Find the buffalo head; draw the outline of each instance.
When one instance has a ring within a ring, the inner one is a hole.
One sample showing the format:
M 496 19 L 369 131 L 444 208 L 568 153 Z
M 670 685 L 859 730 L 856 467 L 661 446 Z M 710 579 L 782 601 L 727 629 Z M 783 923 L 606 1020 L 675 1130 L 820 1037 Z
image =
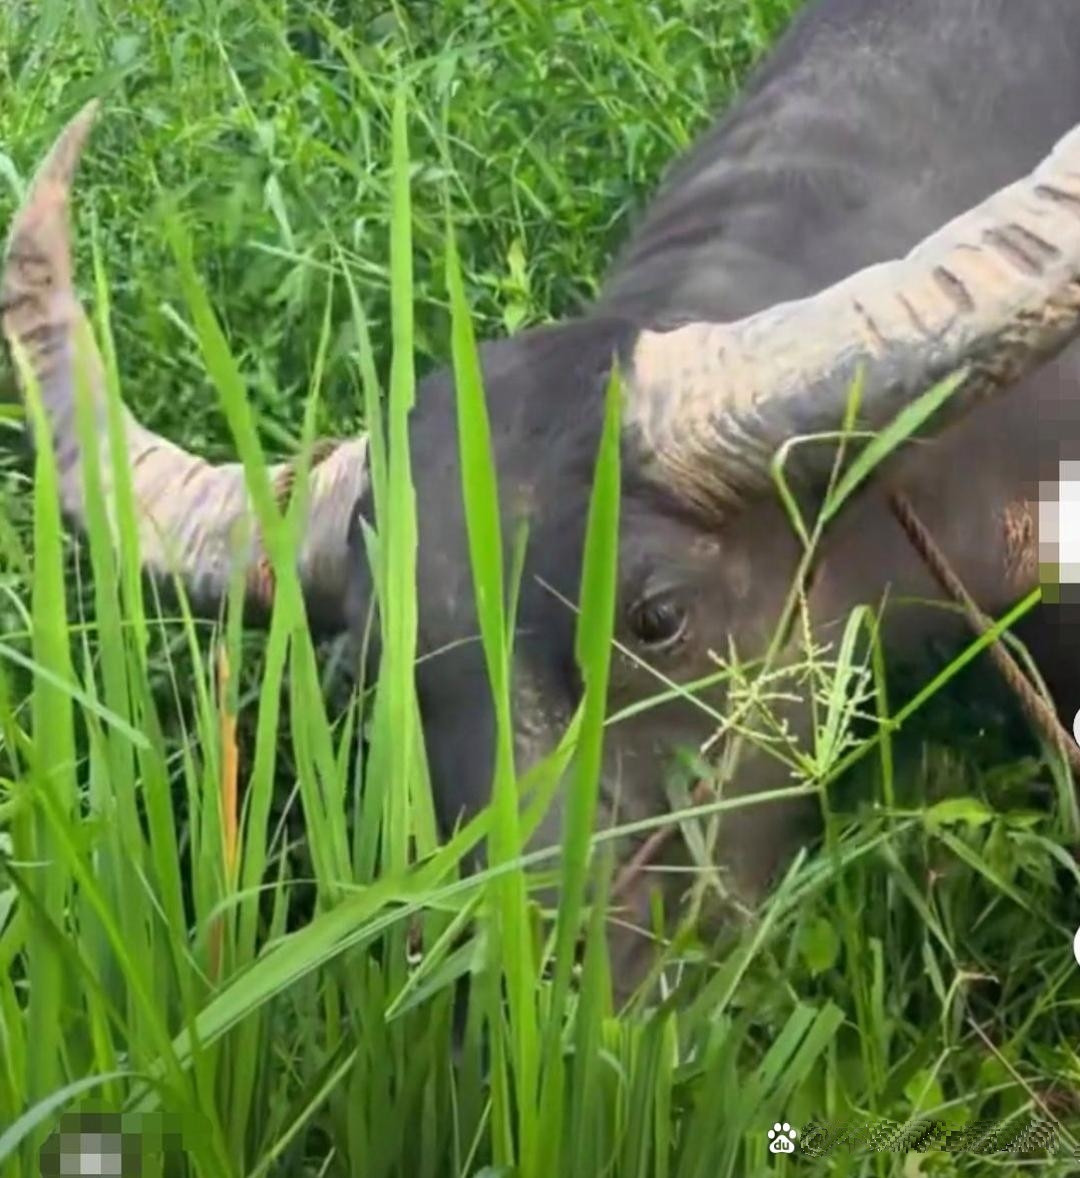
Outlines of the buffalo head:
M 758 655 L 771 636 L 803 552 L 775 492 L 770 462 L 796 435 L 825 434 L 833 439 L 793 450 L 787 469 L 799 501 L 812 508 L 830 477 L 850 388 L 861 377 L 860 431 L 879 430 L 938 379 L 963 372 L 946 408 L 932 418 L 935 430 L 1017 383 L 1074 339 L 1080 323 L 1080 133 L 1074 131 L 1031 173 L 932 234 L 907 256 L 862 270 L 804 300 L 776 306 L 737 322 L 688 322 L 651 329 L 599 313 L 487 345 L 481 354 L 507 528 L 527 517 L 531 535 L 515 640 L 514 694 L 519 772 L 550 750 L 564 733 L 581 694 L 572 643 L 586 507 L 609 373 L 617 360 L 624 384 L 623 488 L 616 656 L 608 703 L 622 718 L 609 729 L 601 812 L 603 823 L 653 816 L 666 808 L 665 765 L 677 747 L 697 748 L 714 733 L 726 693 L 722 681 L 691 700 L 678 687 L 716 675 L 715 655 Z M 447 823 L 487 802 L 494 726 L 470 590 L 450 377 L 438 372 L 421 383 L 412 428 L 420 522 L 418 691 L 437 802 Z M 76 527 L 85 522 L 83 480 L 74 409 L 76 337 L 86 322 L 72 285 L 68 222 L 69 189 L 95 113 L 91 106 L 66 127 L 14 219 L 3 280 L 3 332 L 37 377 L 54 442 L 63 510 Z M 146 570 L 160 579 L 178 575 L 199 610 L 219 609 L 236 558 L 247 562 L 250 607 L 265 612 L 271 590 L 257 528 L 238 557 L 233 533 L 251 512 L 240 465 L 212 465 L 147 429 L 129 414 L 124 418 Z M 371 592 L 357 518 L 370 514 L 366 441 L 360 437 L 327 447 L 311 471 L 298 571 L 312 624 L 329 634 L 365 624 Z M 752 892 L 766 881 L 801 815 L 796 807 L 752 808 L 724 822 L 719 855 L 737 891 Z M 810 615 L 829 622 L 847 605 L 827 571 L 810 584 Z M 89 376 L 103 459 L 107 458 L 101 359 L 89 345 Z M 559 837 L 557 804 L 536 837 L 541 843 Z M 784 783 L 742 773 L 732 789 Z M 646 710 L 630 706 L 660 692 L 667 698 Z M 1017 594 L 1026 586 L 1014 579 L 1001 594 Z

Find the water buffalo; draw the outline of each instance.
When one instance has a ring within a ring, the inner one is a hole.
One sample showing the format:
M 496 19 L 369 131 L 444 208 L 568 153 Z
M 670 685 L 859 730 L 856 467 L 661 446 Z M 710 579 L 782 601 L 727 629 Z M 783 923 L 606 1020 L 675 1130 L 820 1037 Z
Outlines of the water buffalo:
M 938 379 L 963 369 L 959 387 L 916 442 L 890 457 L 826 530 L 808 584 L 808 618 L 827 639 L 858 604 L 879 605 L 884 595 L 941 601 L 941 590 L 890 511 L 890 494 L 902 488 L 983 610 L 999 614 L 1038 583 L 1037 488 L 1077 435 L 1080 309 L 1080 130 L 1080 3 L 1064 0 L 821 0 L 804 7 L 736 103 L 673 170 L 593 304 L 573 320 L 484 344 L 482 362 L 508 539 L 525 516 L 530 537 L 517 621 L 514 679 L 518 769 L 536 761 L 563 733 L 581 694 L 573 640 L 582 540 L 608 377 L 616 359 L 624 382 L 623 473 L 617 636 L 625 652 L 614 662 L 609 703 L 614 710 L 658 691 L 655 674 L 683 684 L 714 672 L 712 653 L 755 656 L 771 637 L 803 551 L 769 475 L 770 459 L 789 437 L 839 429 L 854 377 L 863 375 L 859 430 L 878 430 Z M 494 719 L 476 628 L 461 501 L 452 377 L 439 371 L 422 380 L 411 422 L 418 500 L 420 649 L 416 680 L 437 804 L 447 825 L 488 799 Z M 64 510 L 76 527 L 85 519 L 79 453 L 73 425 L 73 332 L 82 316 L 71 287 L 67 189 L 94 115 L 88 109 L 67 127 L 14 221 L 3 285 L 3 330 L 34 366 L 51 420 Z M 151 576 L 178 571 L 198 609 L 217 610 L 229 577 L 231 528 L 249 509 L 240 467 L 211 465 L 127 418 L 128 446 L 143 514 L 142 551 Z M 329 634 L 363 625 L 371 595 L 358 520 L 372 514 L 363 437 L 331 448 L 313 470 L 299 568 L 312 625 Z M 664 811 L 666 762 L 676 748 L 700 746 L 716 729 L 709 712 L 678 695 L 610 729 L 599 821 L 627 820 Z M 757 896 L 798 836 L 805 808 L 787 802 L 738 810 L 724 820 L 716 855 L 736 896 Z M 904 663 L 965 635 L 964 621 L 924 604 L 886 609 L 883 631 L 891 656 Z M 812 515 L 833 468 L 833 443 L 795 449 L 786 468 L 805 514 Z M 785 783 L 785 773 L 765 757 L 738 771 L 724 788 L 739 793 Z M 1031 637 L 1068 654 L 1064 613 L 1045 608 Z M 257 542 L 246 556 L 254 617 L 270 592 Z M 619 940 L 622 976 L 633 974 L 643 940 Z M 536 841 L 558 837 L 560 808 L 555 804 Z M 724 708 L 724 686 L 705 693 L 711 707 Z M 793 731 L 807 733 L 806 711 L 793 710 Z

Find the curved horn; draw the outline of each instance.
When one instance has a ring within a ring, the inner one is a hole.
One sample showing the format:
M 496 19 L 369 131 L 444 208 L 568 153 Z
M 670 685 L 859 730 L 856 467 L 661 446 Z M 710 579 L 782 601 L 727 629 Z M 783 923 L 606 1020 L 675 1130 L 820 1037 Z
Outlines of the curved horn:
M 863 371 L 861 423 L 871 430 L 883 427 L 908 403 L 946 376 L 965 368 L 966 375 L 949 401 L 954 413 L 1011 384 L 1062 349 L 1080 330 L 1080 127 L 1064 137 L 1032 174 L 995 194 L 924 240 L 907 257 L 870 267 L 809 298 L 776 306 L 730 324 L 693 323 L 665 333 L 645 331 L 635 341 L 628 382 L 627 427 L 640 446 L 647 470 L 690 502 L 720 511 L 770 484 L 769 461 L 779 446 L 795 435 L 838 430 L 853 380 Z M 831 470 L 835 449 L 815 444 L 800 450 L 800 467 L 819 477 Z
M 69 189 L 98 108 L 92 101 L 66 126 L 39 170 L 12 224 L 0 290 L 3 333 L 10 347 L 21 347 L 40 390 L 53 438 L 62 510 L 70 522 L 85 530 L 84 484 L 75 412 L 76 349 L 84 371 L 97 424 L 101 478 L 107 497 L 109 519 L 114 518 L 103 365 L 73 287 L 68 218 Z M 268 610 L 273 588 L 240 463 L 213 465 L 143 427 L 125 407 L 123 419 L 138 519 L 140 552 L 145 569 L 156 577 L 178 576 L 186 586 L 193 608 L 203 613 L 217 608 L 225 596 L 237 559 L 247 566 L 248 600 L 260 613 Z M 361 437 L 323 450 L 323 459 L 313 468 L 298 563 L 301 584 L 315 625 L 330 630 L 342 629 L 347 555 L 346 537 L 352 512 L 367 483 L 367 438 Z M 281 486 L 291 475 L 292 466 L 284 462 L 269 470 L 275 485 Z M 238 531 L 246 527 L 246 551 L 238 546 Z

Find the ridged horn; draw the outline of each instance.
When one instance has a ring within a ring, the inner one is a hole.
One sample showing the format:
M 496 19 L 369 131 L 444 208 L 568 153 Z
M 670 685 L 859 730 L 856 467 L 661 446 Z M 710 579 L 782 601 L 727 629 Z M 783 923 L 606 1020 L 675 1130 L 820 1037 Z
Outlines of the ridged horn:
M 650 474 L 687 501 L 711 511 L 727 512 L 770 483 L 769 458 L 792 436 L 839 430 L 852 383 L 861 369 L 863 382 L 859 426 L 878 430 L 938 380 L 964 369 L 967 375 L 933 423 L 938 428 L 985 397 L 1005 389 L 1061 350 L 1080 332 L 1080 130 L 1068 133 L 1030 175 L 1003 189 L 925 239 L 906 257 L 866 268 L 812 297 L 776 306 L 731 324 L 694 323 L 666 332 L 644 331 L 636 340 L 628 372 L 627 427 Z M 830 470 L 836 449 L 815 443 L 800 447 L 796 468 L 812 479 Z
M 97 112 L 97 102 L 91 102 L 65 127 L 37 173 L 12 223 L 0 289 L 3 334 L 10 348 L 22 350 L 40 390 L 56 457 L 62 511 L 70 523 L 85 531 L 84 479 L 75 410 L 76 363 L 82 363 L 96 421 L 100 467 L 110 521 L 114 519 L 103 363 L 73 287 L 68 205 L 72 180 Z M 143 427 L 125 407 L 123 421 L 138 518 L 140 554 L 147 573 L 163 580 L 177 575 L 184 584 L 194 609 L 202 614 L 219 608 L 238 560 L 245 565 L 249 603 L 264 615 L 274 590 L 240 463 L 212 464 Z M 368 482 L 366 437 L 323 446 L 321 458 L 311 471 L 297 568 L 313 624 L 331 632 L 343 627 L 349 517 Z M 291 476 L 292 464 L 282 462 L 269 470 L 274 484 L 282 487 Z

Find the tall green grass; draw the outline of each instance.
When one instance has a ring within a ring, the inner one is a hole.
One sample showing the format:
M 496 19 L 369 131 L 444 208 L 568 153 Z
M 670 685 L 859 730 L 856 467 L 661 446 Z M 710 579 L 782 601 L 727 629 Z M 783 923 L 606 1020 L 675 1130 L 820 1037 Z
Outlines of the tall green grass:
M 617 378 L 612 380 L 594 474 L 576 648 L 587 692 L 561 747 L 524 777 L 514 762 L 509 678 L 523 537 L 502 537 L 476 337 L 562 312 L 595 282 L 629 209 L 705 117 L 707 98 L 735 82 L 793 5 L 442 4 L 386 11 L 380 33 L 339 7 L 208 4 L 189 12 L 141 0 L 134 5 L 12 5 L 0 14 L 0 172 L 14 192 L 56 122 L 38 111 L 74 107 L 88 87 L 113 95 L 79 189 L 116 437 L 119 394 L 174 437 L 243 460 L 280 589 L 264 641 L 241 632 L 237 588 L 222 625 L 210 631 L 184 608 L 165 612 L 140 581 L 129 477 L 118 460 L 118 546 L 98 506 L 78 558 L 62 531 L 49 448 L 35 455 L 32 483 L 9 467 L 0 654 L 0 1174 L 36 1175 L 36 1152 L 65 1111 L 109 1107 L 145 1127 L 166 1113 L 183 1129 L 184 1166 L 149 1162 L 148 1174 L 751 1176 L 775 1171 L 765 1134 L 775 1120 L 1057 1117 L 1065 1141 L 1078 1133 L 1077 970 L 1070 951 L 1077 883 L 1071 784 L 1053 756 L 1009 733 L 989 704 L 925 709 L 965 661 L 897 700 L 878 694 L 869 735 L 857 725 L 883 672 L 869 617 L 857 616 L 836 651 L 806 651 L 801 667 L 819 699 L 813 750 L 786 748 L 759 713 L 787 685 L 737 664 L 723 667 L 740 707 L 716 722 L 772 743 L 827 819 L 824 851 L 799 857 L 766 902 L 712 946 L 687 922 L 667 952 L 681 990 L 666 1001 L 614 1008 L 602 925 L 617 831 L 593 832 L 611 635 L 618 520 Z M 437 837 L 414 695 L 416 513 L 406 429 L 419 367 L 437 357 L 453 364 L 471 566 L 498 734 L 491 807 L 444 842 Z M 306 628 L 291 559 L 304 481 L 284 514 L 271 499 L 263 449 L 297 449 L 354 415 L 371 424 L 376 513 L 368 536 L 383 653 L 378 675 L 341 704 Z M 562 773 L 570 796 L 561 847 L 532 853 L 526 842 Z M 982 1174 L 1011 1160 L 940 1155 L 906 1161 L 909 1173 Z M 704 849 L 729 800 L 682 809 L 687 841 Z M 823 1174 L 896 1174 L 895 1157 L 833 1158 L 815 1164 Z M 975 662 L 952 683 L 956 695 L 982 693 L 987 676 Z M 558 909 L 545 913 L 537 887 L 558 872 Z M 461 866 L 482 845 L 487 863 L 470 875 Z M 835 505 L 861 475 L 857 469 L 834 487 Z M 105 474 L 87 465 L 88 501 Z
M 316 689 L 314 657 L 289 556 L 296 543 L 272 504 L 259 443 L 234 360 L 191 263 L 188 235 L 174 219 L 169 226 L 205 366 L 221 396 L 279 581 L 258 708 L 257 733 L 278 722 L 279 697 L 287 695 L 296 784 L 315 875 L 315 915 L 303 929 L 287 932 L 291 881 L 273 874 L 266 821 L 274 781 L 272 752 L 243 783 L 244 810 L 236 816 L 233 679 L 243 659 L 231 614 L 218 641 L 220 675 L 203 656 L 189 612 L 180 621 L 198 670 L 197 715 L 176 773 L 183 782 L 190 856 L 171 813 L 169 755 L 148 684 L 139 627 L 126 625 L 121 585 L 138 585 L 135 532 L 114 550 L 100 497 L 101 473 L 88 463 L 89 539 L 97 589 L 95 625 L 115 643 L 77 671 L 71 659 L 55 472 L 49 447 L 41 447 L 35 464 L 32 729 L 10 789 L 20 814 L 5 869 L 19 895 L 19 917 L 5 933 L 14 967 L 6 982 L 5 1033 L 13 1063 L 6 1100 L 13 1123 L 0 1140 L 14 1173 L 33 1173 L 34 1153 L 54 1118 L 56 1090 L 75 1081 L 62 1104 L 85 1101 L 84 1076 L 101 1072 L 102 1099 L 115 1108 L 178 1115 L 197 1173 L 295 1172 L 323 1161 L 352 1174 L 473 1173 L 482 1161 L 538 1176 L 557 1168 L 585 1174 L 620 1163 L 628 1124 L 655 1123 L 654 1136 L 637 1134 L 624 1164 L 669 1166 L 675 1149 L 671 1131 L 649 1107 L 660 1075 L 668 1102 L 676 1053 L 652 1054 L 631 1114 L 620 1074 L 633 1078 L 637 1041 L 660 1034 L 649 1019 L 616 1032 L 604 959 L 602 886 L 588 941 L 584 984 L 571 1002 L 571 970 L 589 867 L 613 619 L 619 488 L 619 385 L 612 380 L 586 542 L 577 656 L 586 682 L 564 846 L 552 986 L 542 985 L 534 906 L 529 901 L 508 693 L 511 626 L 505 609 L 494 474 L 471 326 L 453 250 L 449 270 L 460 397 L 459 425 L 474 574 L 500 729 L 492 811 L 444 848 L 437 845 L 415 721 L 415 516 L 406 425 L 413 398 L 409 216 L 404 95 L 395 102 L 394 297 L 396 346 L 404 356 L 392 372 L 385 454 L 374 465 L 383 476 L 374 550 L 384 648 L 368 739 L 368 772 L 384 787 L 358 816 L 345 781 L 356 724 L 334 731 Z M 453 1060 L 452 987 L 468 971 L 479 1025 L 464 1041 L 472 1060 Z M 370 854 L 350 855 L 349 827 L 359 819 L 380 834 L 375 877 L 363 871 Z M 456 866 L 486 825 L 491 851 L 489 870 L 459 881 Z M 689 1168 L 709 1165 L 728 1135 L 699 1130 Z M 406 930 L 418 916 L 425 953 L 420 966 L 407 969 Z M 453 944 L 462 935 L 472 938 L 471 964 Z M 47 438 L 47 424 L 32 393 L 31 412 Z M 136 767 L 139 752 L 154 769 L 143 777 Z M 101 684 L 101 711 L 88 709 Z M 326 1138 L 324 1159 L 309 1143 Z

